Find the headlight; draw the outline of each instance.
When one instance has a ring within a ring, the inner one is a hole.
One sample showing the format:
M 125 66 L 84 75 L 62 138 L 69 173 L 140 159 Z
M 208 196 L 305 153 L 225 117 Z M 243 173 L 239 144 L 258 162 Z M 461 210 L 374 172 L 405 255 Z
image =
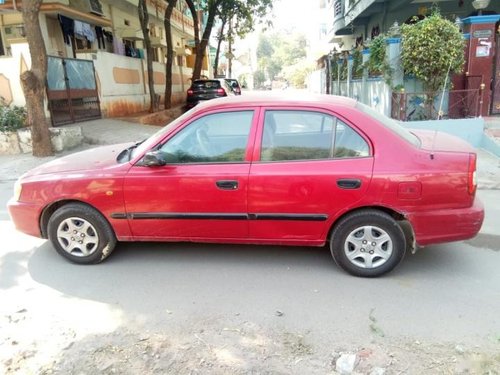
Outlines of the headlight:
M 22 189 L 22 185 L 20 181 L 20 179 L 19 179 L 15 182 L 14 187 L 14 199 L 15 201 L 19 201 L 21 195 Z

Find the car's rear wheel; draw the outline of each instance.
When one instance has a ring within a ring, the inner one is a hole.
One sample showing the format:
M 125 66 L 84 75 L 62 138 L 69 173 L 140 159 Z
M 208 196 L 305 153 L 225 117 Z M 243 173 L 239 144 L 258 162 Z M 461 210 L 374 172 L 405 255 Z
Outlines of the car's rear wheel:
M 346 271 L 356 276 L 369 277 L 376 277 L 384 274 L 394 269 L 402 260 L 406 251 L 406 241 L 404 233 L 398 223 L 389 215 L 384 212 L 373 210 L 361 210 L 344 216 L 336 225 L 330 239 L 330 247 L 332 255 L 337 264 Z
M 48 226 L 48 234 L 50 240 L 57 252 L 74 263 L 85 264 L 95 264 L 100 262 L 107 258 L 113 250 L 116 244 L 116 237 L 110 225 L 104 217 L 96 210 L 86 205 L 78 203 L 72 203 L 63 206 L 56 210 L 49 219 Z

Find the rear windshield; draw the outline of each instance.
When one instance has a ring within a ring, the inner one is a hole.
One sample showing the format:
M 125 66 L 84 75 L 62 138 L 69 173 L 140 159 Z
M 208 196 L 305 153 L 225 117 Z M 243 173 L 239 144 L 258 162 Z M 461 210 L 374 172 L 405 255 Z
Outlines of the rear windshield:
M 194 81 L 192 85 L 193 88 L 196 89 L 216 89 L 221 88 L 221 85 L 219 81 L 215 80 L 208 80 L 204 81 Z
M 376 111 L 370 107 L 362 103 L 358 102 L 356 104 L 356 108 L 367 114 L 376 120 L 394 133 L 407 141 L 417 147 L 420 147 L 421 143 L 418 137 L 402 126 L 396 121 Z

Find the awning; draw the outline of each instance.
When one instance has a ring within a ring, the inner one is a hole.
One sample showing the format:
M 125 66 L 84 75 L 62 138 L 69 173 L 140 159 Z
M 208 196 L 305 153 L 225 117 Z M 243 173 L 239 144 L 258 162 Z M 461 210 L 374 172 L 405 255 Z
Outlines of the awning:
M 66 5 L 61 4 L 57 3 L 42 3 L 40 8 L 40 12 L 46 14 L 51 14 L 57 16 L 57 14 L 60 14 L 70 18 L 88 23 L 92 25 L 106 27 L 111 27 L 112 25 L 111 20 L 94 14 L 82 12 Z M 17 11 L 21 12 L 21 1 L 16 1 L 17 6 L 15 8 L 13 2 L 11 2 L 4 4 L 0 4 L 0 11 Z
M 88 23 L 95 26 L 108 27 L 112 26 L 111 20 L 100 16 L 89 13 L 85 13 L 65 5 L 56 3 L 41 3 L 40 13 L 51 14 L 55 15 L 60 14 L 70 18 Z
M 164 48 L 166 47 L 166 43 L 162 41 L 160 37 L 150 37 L 151 46 L 154 48 Z
M 117 31 L 122 39 L 131 40 L 142 40 L 144 39 L 141 30 L 137 30 L 134 28 L 126 28 Z

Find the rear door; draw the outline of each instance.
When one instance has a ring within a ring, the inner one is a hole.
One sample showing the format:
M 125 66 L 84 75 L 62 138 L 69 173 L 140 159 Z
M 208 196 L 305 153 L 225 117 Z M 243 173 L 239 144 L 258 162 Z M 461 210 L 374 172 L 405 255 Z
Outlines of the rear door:
M 333 217 L 353 206 L 363 197 L 371 181 L 373 165 L 372 149 L 368 140 L 359 130 L 333 114 L 314 108 L 295 108 L 267 108 L 262 111 L 258 132 L 261 136 L 257 137 L 250 174 L 248 200 L 250 238 L 288 243 L 315 242 L 322 242 Z

